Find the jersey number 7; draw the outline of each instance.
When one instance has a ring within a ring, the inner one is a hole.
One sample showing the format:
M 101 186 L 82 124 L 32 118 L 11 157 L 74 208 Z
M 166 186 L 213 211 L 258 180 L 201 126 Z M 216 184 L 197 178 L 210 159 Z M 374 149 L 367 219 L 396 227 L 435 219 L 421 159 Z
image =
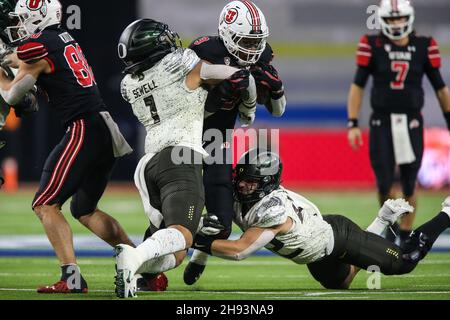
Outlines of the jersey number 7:
M 391 89 L 396 90 L 403 90 L 404 88 L 404 83 L 406 78 L 409 71 L 409 62 L 407 61 L 392 61 L 391 64 L 391 70 L 396 73 L 396 77 L 394 82 L 393 80 L 390 84 Z
M 77 81 L 81 86 L 85 88 L 90 87 L 94 84 L 96 84 L 93 72 L 86 59 L 79 45 L 70 44 L 65 47 L 64 54 L 65 58 L 75 77 Z

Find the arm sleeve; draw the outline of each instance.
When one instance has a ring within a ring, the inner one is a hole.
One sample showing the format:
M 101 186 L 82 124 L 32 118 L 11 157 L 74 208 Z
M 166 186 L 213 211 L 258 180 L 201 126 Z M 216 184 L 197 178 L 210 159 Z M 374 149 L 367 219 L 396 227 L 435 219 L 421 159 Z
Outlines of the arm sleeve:
M 426 63 L 425 71 L 428 78 L 435 91 L 438 91 L 446 86 L 441 74 L 440 70 L 441 64 L 441 57 L 438 44 L 434 38 L 430 38 L 429 47 L 428 45 L 427 52 L 428 55 Z
M 363 88 L 364 88 L 371 73 L 372 55 L 372 47 L 369 41 L 369 36 L 365 35 L 360 38 L 360 40 L 358 44 L 358 48 L 356 54 L 356 61 L 357 69 L 353 83 Z
M 363 67 L 359 66 L 358 67 L 356 71 L 353 83 L 357 85 L 362 88 L 364 88 L 365 87 L 371 73 L 369 69 L 367 67 Z

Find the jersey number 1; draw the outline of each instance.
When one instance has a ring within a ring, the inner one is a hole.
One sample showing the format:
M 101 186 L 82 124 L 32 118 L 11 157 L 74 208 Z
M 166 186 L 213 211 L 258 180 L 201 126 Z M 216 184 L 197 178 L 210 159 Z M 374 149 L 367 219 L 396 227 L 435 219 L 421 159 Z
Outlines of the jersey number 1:
M 83 87 L 91 87 L 95 82 L 94 76 L 92 70 L 83 54 L 79 45 L 77 43 L 76 45 L 70 44 L 65 47 L 64 54 L 66 60 L 79 84 Z
M 409 71 L 409 62 L 407 61 L 392 61 L 391 64 L 391 70 L 396 73 L 396 77 L 394 82 L 393 80 L 390 85 L 392 90 L 403 90 L 404 88 L 404 83 L 406 78 Z

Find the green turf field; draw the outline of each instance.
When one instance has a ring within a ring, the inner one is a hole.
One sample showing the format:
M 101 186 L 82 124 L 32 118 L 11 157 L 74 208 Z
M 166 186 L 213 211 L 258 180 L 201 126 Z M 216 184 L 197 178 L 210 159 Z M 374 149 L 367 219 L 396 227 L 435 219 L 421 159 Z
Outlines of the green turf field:
M 300 266 L 281 258 L 273 256 L 253 257 L 241 262 L 231 262 L 213 258 L 204 275 L 196 285 L 189 287 L 183 284 L 182 279 L 183 266 L 168 273 L 169 281 L 169 291 L 162 293 L 140 293 L 138 299 L 339 299 L 450 299 L 450 253 L 432 253 L 411 275 L 389 277 L 381 276 L 381 290 L 368 290 L 366 284 L 369 275 L 364 271 L 359 274 L 353 285 L 353 290 L 345 291 L 324 290 L 310 276 L 305 266 Z M 79 263 L 92 291 L 87 295 L 39 295 L 34 292 L 37 286 L 53 283 L 60 275 L 56 258 L 4 258 L 0 259 L 0 299 L 116 299 L 113 292 L 114 258 L 80 258 Z M 318 205 L 323 213 L 338 213 L 345 214 L 363 227 L 367 226 L 376 214 L 377 204 L 373 192 L 315 192 L 302 193 Z M 42 226 L 29 208 L 32 192 L 18 195 L 0 194 L 0 235 L 25 235 L 42 234 Z M 146 220 L 141 210 L 140 198 L 132 192 L 115 192 L 108 192 L 100 206 L 119 220 L 130 234 L 141 234 L 146 226 Z M 447 192 L 422 192 L 419 199 L 420 203 L 417 225 L 421 223 L 437 213 Z M 75 234 L 88 234 L 88 232 L 78 225 L 66 212 L 66 216 L 73 226 Z

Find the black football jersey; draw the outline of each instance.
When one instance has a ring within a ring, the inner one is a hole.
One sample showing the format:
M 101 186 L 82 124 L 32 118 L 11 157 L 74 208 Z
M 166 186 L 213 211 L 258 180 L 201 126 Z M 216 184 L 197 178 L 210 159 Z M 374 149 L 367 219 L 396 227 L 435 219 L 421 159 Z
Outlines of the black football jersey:
M 98 89 L 93 72 L 86 59 L 79 45 L 69 33 L 62 28 L 50 27 L 40 33 L 35 34 L 24 40 L 17 49 L 17 54 L 19 59 L 27 63 L 34 63 L 44 58 L 51 65 L 52 72 L 49 74 L 40 74 L 37 84 L 41 89 L 45 91 L 48 97 L 50 108 L 55 110 L 64 125 L 81 118 L 85 115 L 93 112 L 105 110 L 105 106 Z
M 199 58 L 213 64 L 223 64 L 238 68 L 243 68 L 237 62 L 235 58 L 231 56 L 219 36 L 207 36 L 198 38 L 188 47 L 197 53 Z M 206 119 L 204 125 L 204 131 L 208 129 L 219 129 L 224 133 L 226 129 L 234 129 L 237 115 L 238 113 L 238 107 L 242 100 L 237 100 L 233 106 L 227 109 L 226 108 L 222 108 Z M 273 58 L 273 51 L 268 43 L 265 50 L 257 63 L 270 64 Z
M 438 46 L 435 40 L 430 37 L 418 36 L 414 34 L 410 35 L 410 40 L 407 46 L 398 46 L 382 34 L 376 35 L 364 35 L 361 39 L 358 48 L 356 59 L 359 69 L 366 73 L 367 77 L 362 76 L 362 80 L 354 82 L 359 85 L 364 86 L 369 74 L 373 76 L 373 87 L 371 93 L 371 105 L 374 110 L 387 113 L 398 112 L 418 112 L 424 106 L 424 91 L 422 85 L 423 76 L 426 74 L 435 88 L 442 86 L 442 80 L 436 80 L 436 76 L 441 79 L 439 69 L 441 65 L 441 60 Z

